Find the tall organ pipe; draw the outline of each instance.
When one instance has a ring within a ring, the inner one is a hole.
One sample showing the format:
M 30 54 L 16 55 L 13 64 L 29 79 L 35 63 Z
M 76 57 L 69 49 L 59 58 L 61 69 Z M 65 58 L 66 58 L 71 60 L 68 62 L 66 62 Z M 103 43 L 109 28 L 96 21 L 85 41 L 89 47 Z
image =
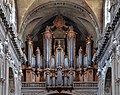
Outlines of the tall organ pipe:
M 68 55 L 69 63 L 70 70 L 69 81 L 69 85 L 72 86 L 73 86 L 73 71 L 75 60 L 75 55 L 76 47 L 75 49 L 76 45 L 75 42 L 76 44 L 76 34 L 77 33 L 73 32 L 73 28 L 71 27 L 69 28 L 70 30 L 67 35 L 68 51 Z
M 82 51 L 83 53 L 82 47 L 80 47 L 79 52 L 79 64 L 81 68 L 83 65 L 83 56 Z
M 92 54 L 91 41 L 91 36 L 89 36 L 87 40 L 87 56 L 88 62 L 88 66 L 91 66 Z
M 45 66 L 46 68 L 50 68 L 50 62 L 51 56 L 52 42 L 52 34 L 51 31 L 50 33 L 48 29 L 47 31 L 43 33 L 43 47 L 44 51 L 43 49 L 44 54 L 44 58 Z
M 39 68 L 40 70 L 40 51 L 39 47 L 37 47 L 36 52 L 36 57 L 37 65 Z
M 52 42 L 52 34 L 49 30 L 49 27 L 47 27 L 45 32 L 43 34 L 43 47 L 44 51 L 43 49 L 44 58 L 44 62 L 46 70 L 46 86 L 50 86 L 51 85 L 50 72 L 50 64 L 51 56 Z
M 32 66 L 32 60 L 33 48 L 32 42 L 29 38 L 28 43 L 28 67 Z
M 75 59 L 75 55 L 76 47 L 75 49 L 76 45 L 75 42 L 76 44 L 76 33 L 74 32 L 70 29 L 70 30 L 67 35 L 68 49 L 68 57 L 69 61 L 69 65 L 72 69 L 74 67 Z

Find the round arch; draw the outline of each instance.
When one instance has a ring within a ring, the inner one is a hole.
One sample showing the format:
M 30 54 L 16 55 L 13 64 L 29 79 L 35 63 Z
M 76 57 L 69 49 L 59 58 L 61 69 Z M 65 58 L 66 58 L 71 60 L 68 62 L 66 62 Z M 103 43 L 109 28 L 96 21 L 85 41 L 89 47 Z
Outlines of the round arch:
M 40 28 L 41 26 L 42 28 L 42 23 L 43 23 L 51 18 L 56 15 L 62 14 L 63 16 L 67 17 L 73 21 L 74 21 L 77 26 L 78 26 L 80 31 L 81 31 L 83 34 L 85 30 L 86 31 L 93 36 L 93 40 L 96 41 L 99 36 L 99 29 L 96 18 L 93 12 L 84 0 L 78 2 L 78 0 L 77 0 L 74 2 L 71 0 L 67 1 L 65 0 L 61 1 L 57 1 L 51 0 L 52 1 L 46 0 L 44 0 L 42 3 L 37 1 L 34 2 L 25 14 L 23 20 L 23 21 L 19 30 L 19 38 L 25 40 L 25 36 L 30 33 L 34 31 L 34 32 L 38 32 Z

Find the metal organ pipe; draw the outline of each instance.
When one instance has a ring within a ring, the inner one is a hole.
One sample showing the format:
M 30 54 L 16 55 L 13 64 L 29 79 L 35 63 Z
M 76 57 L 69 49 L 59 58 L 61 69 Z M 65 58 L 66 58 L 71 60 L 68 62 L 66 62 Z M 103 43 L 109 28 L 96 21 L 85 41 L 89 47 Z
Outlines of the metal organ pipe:
M 64 86 L 67 86 L 68 84 L 67 72 L 67 68 L 69 68 L 68 62 L 68 58 L 69 57 L 65 56 L 64 61 Z
M 68 58 L 69 57 L 65 56 L 64 61 L 64 69 L 67 69 L 69 67 L 68 62 Z
M 32 57 L 32 68 L 35 68 L 36 66 L 36 62 L 34 54 Z
M 89 36 L 87 40 L 87 56 L 88 62 L 88 66 L 92 66 L 91 65 L 92 56 L 91 58 L 92 53 L 91 42 L 91 36 Z
M 75 42 L 76 44 L 76 33 L 71 30 L 70 30 L 67 35 L 67 39 L 68 47 L 68 54 L 69 62 L 69 66 L 73 68 L 74 67 L 74 63 L 75 61 L 74 58 L 75 60 L 75 55 L 76 47 L 75 49 L 76 45 Z
M 83 56 L 82 51 L 83 53 L 82 47 L 80 47 L 79 52 L 79 64 L 81 68 L 83 66 L 83 62 L 82 64 L 83 60 Z
M 79 56 L 77 56 L 76 59 L 76 69 L 79 69 L 80 65 L 79 64 Z
M 75 46 L 76 48 L 75 42 L 76 44 L 76 33 L 74 32 L 72 27 L 69 27 L 70 30 L 67 35 L 68 51 L 68 55 L 69 63 L 70 72 L 69 79 L 69 85 L 72 86 L 73 86 L 73 71 L 75 60 L 75 53 L 76 49 Z
M 40 69 L 44 69 L 43 60 L 42 54 L 40 57 Z
M 39 68 L 40 70 L 40 51 L 39 47 L 37 47 L 36 52 L 36 57 L 37 65 Z
M 43 33 L 43 47 L 44 51 L 43 49 L 44 55 L 45 67 L 48 68 L 50 67 L 50 64 L 51 54 L 52 40 L 52 33 L 47 30 L 47 31 Z
M 84 58 L 84 62 L 83 66 L 86 67 L 88 66 L 87 62 L 88 60 L 87 59 L 87 55 L 85 53 Z
M 30 40 L 28 40 L 28 67 L 32 65 L 32 58 L 33 50 L 32 41 Z
M 60 40 L 58 43 L 58 48 L 56 50 L 56 61 L 57 71 L 58 69 L 57 74 L 57 85 L 62 86 L 63 84 L 62 73 L 62 69 L 64 58 L 64 53 L 63 49 L 60 44 Z
M 56 69 L 55 62 L 55 58 L 56 57 L 52 56 L 51 63 L 52 74 L 52 78 L 51 82 L 52 80 L 51 85 L 54 86 L 55 86 L 55 67 Z
M 51 63 L 51 69 L 55 69 L 56 65 L 55 67 L 55 58 L 56 57 L 52 56 Z
M 43 49 L 44 54 L 43 52 L 44 56 L 44 62 L 46 70 L 46 85 L 49 86 L 51 85 L 50 72 L 50 62 L 51 56 L 52 42 L 52 34 L 49 30 L 49 27 L 47 27 L 45 32 L 43 34 L 43 47 L 44 51 Z

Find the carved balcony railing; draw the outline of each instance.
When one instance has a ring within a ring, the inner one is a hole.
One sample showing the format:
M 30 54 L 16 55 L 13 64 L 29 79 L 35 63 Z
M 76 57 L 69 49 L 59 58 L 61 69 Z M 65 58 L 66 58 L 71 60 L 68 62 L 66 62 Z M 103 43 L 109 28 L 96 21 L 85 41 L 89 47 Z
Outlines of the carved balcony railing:
M 89 88 L 93 89 L 96 88 L 94 89 L 98 88 L 98 83 L 96 82 L 74 82 L 73 84 L 73 88 L 76 89 L 82 89 L 87 88 L 85 89 Z M 22 88 L 46 88 L 46 83 L 44 82 L 22 82 Z
M 76 89 L 97 89 L 98 87 L 98 83 L 96 82 L 74 82 L 73 84 L 73 88 Z
M 44 82 L 32 82 L 34 83 L 30 82 L 22 82 L 22 89 L 21 93 L 23 93 L 20 95 L 45 95 L 49 92 L 46 91 L 47 87 L 46 89 L 46 83 Z M 97 82 L 75 82 L 74 80 L 73 85 L 73 89 L 70 90 L 73 92 L 70 92 L 74 94 L 73 95 L 75 94 L 73 93 L 78 93 L 78 95 L 80 94 L 84 95 L 82 94 L 87 95 L 99 95 L 97 94 L 98 90 L 98 87 Z M 60 92 L 58 91 L 61 90 L 61 87 L 56 89 L 58 90 L 56 91 Z M 70 86 L 65 86 L 67 87 L 63 87 L 64 90 Z M 54 89 L 53 91 L 55 91 Z M 52 86 L 51 87 L 52 89 Z
M 43 88 L 43 90 L 46 86 L 45 82 L 22 82 L 22 88 L 24 89 L 25 88 L 29 89 L 30 88 Z

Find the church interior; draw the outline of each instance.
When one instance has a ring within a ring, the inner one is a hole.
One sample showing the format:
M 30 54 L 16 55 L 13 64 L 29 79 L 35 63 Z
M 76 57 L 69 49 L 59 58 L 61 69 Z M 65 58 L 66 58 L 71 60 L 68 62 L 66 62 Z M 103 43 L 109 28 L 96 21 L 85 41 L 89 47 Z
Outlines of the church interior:
M 120 95 L 120 30 L 120 0 L 56 0 L 0 0 L 0 95 Z

